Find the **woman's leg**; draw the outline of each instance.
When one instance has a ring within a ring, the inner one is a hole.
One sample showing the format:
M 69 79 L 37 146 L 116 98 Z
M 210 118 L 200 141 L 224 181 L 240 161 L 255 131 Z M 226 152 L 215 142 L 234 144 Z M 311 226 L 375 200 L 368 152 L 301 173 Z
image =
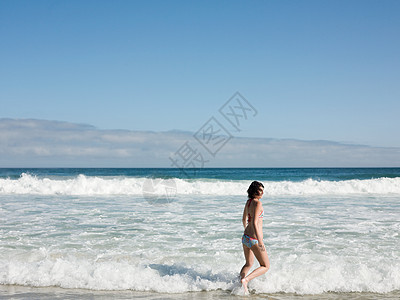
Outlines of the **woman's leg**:
M 269 270 L 270 264 L 269 260 L 268 255 L 265 248 L 261 249 L 258 244 L 256 244 L 251 247 L 251 250 L 254 254 L 260 265 L 260 266 L 247 276 L 245 279 L 247 283 L 256 277 L 257 277 L 265 273 Z
M 245 265 L 242 268 L 240 272 L 240 278 L 243 279 L 246 275 L 252 266 L 254 262 L 254 255 L 252 251 L 248 247 L 243 244 L 242 243 L 244 254 L 246 261 Z

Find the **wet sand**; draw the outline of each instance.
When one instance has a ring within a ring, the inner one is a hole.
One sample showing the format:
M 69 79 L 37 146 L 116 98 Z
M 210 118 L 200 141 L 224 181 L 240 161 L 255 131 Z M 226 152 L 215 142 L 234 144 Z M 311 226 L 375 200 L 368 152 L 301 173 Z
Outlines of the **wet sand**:
M 282 300 L 296 300 L 300 299 L 309 300 L 329 300 L 344 299 L 367 300 L 376 300 L 380 299 L 393 300 L 400 298 L 400 291 L 383 294 L 373 293 L 326 293 L 314 295 L 309 295 L 287 294 L 283 293 L 275 294 L 251 294 L 248 296 L 241 296 L 233 295 L 228 291 L 210 291 L 170 294 L 166 294 L 150 292 L 124 291 L 98 291 L 79 289 L 65 289 L 57 287 L 33 287 L 13 285 L 0 285 L 0 299 L 152 299 L 157 300 L 161 299 L 182 300 L 188 299 L 193 300 L 226 299 L 259 299 Z

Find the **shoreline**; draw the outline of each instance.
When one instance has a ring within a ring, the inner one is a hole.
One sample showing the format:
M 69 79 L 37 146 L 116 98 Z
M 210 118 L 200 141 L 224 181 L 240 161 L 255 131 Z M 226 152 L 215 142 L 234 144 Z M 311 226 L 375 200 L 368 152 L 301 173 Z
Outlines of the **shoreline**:
M 14 285 L 0 285 L 0 298 L 25 299 L 93 299 L 108 299 L 112 298 L 125 299 L 173 299 L 181 300 L 188 299 L 197 300 L 220 299 L 243 299 L 245 296 L 232 295 L 230 291 L 217 290 L 215 291 L 207 291 L 180 293 L 158 293 L 149 291 L 143 292 L 127 290 L 116 291 L 96 290 L 74 289 L 68 289 L 57 287 L 37 287 Z M 252 299 L 287 300 L 303 299 L 308 300 L 327 300 L 346 299 L 367 300 L 379 299 L 394 300 L 400 298 L 400 290 L 387 293 L 353 292 L 330 292 L 321 294 L 309 295 L 292 294 L 288 293 L 262 294 L 252 294 L 248 297 Z

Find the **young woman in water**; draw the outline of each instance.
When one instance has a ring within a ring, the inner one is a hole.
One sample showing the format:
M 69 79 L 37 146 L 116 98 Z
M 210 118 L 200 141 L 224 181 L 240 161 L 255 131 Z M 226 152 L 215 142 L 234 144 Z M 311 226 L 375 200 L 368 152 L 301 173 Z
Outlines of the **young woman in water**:
M 269 260 L 263 241 L 262 225 L 264 213 L 262 203 L 260 201 L 263 195 L 264 188 L 263 184 L 257 181 L 253 181 L 247 191 L 248 195 L 248 199 L 244 208 L 242 221 L 245 229 L 242 239 L 244 254 L 246 261 L 245 265 L 242 268 L 240 274 L 242 285 L 246 293 L 248 292 L 247 285 L 253 279 L 267 272 L 270 266 Z M 261 266 L 246 276 L 253 264 L 254 260 L 254 255 Z

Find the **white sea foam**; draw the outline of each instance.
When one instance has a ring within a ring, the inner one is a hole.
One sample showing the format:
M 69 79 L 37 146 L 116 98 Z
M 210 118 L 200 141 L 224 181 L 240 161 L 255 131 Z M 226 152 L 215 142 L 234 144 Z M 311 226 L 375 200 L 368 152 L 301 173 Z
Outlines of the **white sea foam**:
M 201 267 L 188 265 L 183 263 L 167 264 L 146 264 L 136 263 L 134 258 L 117 256 L 111 259 L 103 260 L 93 257 L 86 257 L 81 254 L 62 254 L 41 249 L 37 251 L 0 259 L 0 284 L 13 284 L 42 287 L 47 286 L 58 286 L 64 288 L 78 288 L 94 290 L 120 290 L 151 291 L 163 293 L 177 293 L 199 291 L 208 291 L 220 289 L 235 292 L 237 287 L 237 276 L 239 265 L 233 264 L 222 266 L 216 261 L 212 264 Z M 249 288 L 257 293 L 281 293 L 318 294 L 329 291 L 336 292 L 370 292 L 385 293 L 400 289 L 400 262 L 394 263 L 388 259 L 381 259 L 379 266 L 368 261 L 362 262 L 355 257 L 342 257 L 334 255 L 328 256 L 319 253 L 298 255 L 294 254 L 283 257 L 274 257 L 272 267 L 267 274 L 251 282 Z M 231 259 L 238 261 L 233 255 Z M 204 272 L 204 267 L 209 269 Z
M 45 195 L 34 197 L 30 195 L 0 195 L 0 285 L 52 286 L 98 290 L 119 290 L 152 291 L 160 293 L 175 293 L 218 290 L 237 292 L 237 276 L 244 261 L 241 240 L 242 231 L 241 214 L 246 198 L 241 196 L 177 195 L 177 200 L 169 205 L 155 205 L 143 200 L 142 196 L 128 196 L 108 197 L 96 195 L 92 197 Z M 326 291 L 341 292 L 392 292 L 400 289 L 400 272 L 399 223 L 400 205 L 398 196 L 367 197 L 363 194 L 321 198 L 312 196 L 304 197 L 292 196 L 272 197 L 264 202 L 264 241 L 272 264 L 268 273 L 250 282 L 249 287 L 254 293 L 282 293 L 319 294 Z M 200 181 L 201 184 L 217 183 L 227 191 L 226 182 Z M 107 183 L 123 181 L 121 178 L 99 178 Z M 189 187 L 200 182 L 181 181 Z M 64 185 L 68 181 L 79 181 L 80 177 L 61 181 Z M 86 177 L 81 180 L 96 181 L 96 177 Z
M 192 270 L 192 274 L 186 268 L 178 266 L 147 265 L 135 264 L 131 258 L 118 258 L 111 260 L 99 260 L 95 258 L 86 258 L 82 255 L 67 255 L 53 254 L 41 248 L 41 250 L 6 262 L 0 260 L 0 284 L 12 284 L 34 286 L 57 286 L 65 288 L 80 288 L 94 290 L 122 290 L 151 291 L 167 293 L 176 293 L 205 290 L 228 289 L 231 284 L 227 281 L 213 281 L 211 277 L 204 276 Z
M 244 195 L 250 181 L 242 180 L 211 180 L 199 179 L 187 180 L 175 178 L 167 179 L 157 179 L 130 177 L 117 177 L 111 178 L 80 175 L 76 177 L 67 179 L 59 179 L 41 178 L 23 173 L 19 179 L 0 179 L 0 194 L 25 194 L 50 195 L 140 195 L 144 193 L 162 195 L 171 192 L 180 195 L 202 194 L 207 195 Z M 395 178 L 381 178 L 361 180 L 357 179 L 338 181 L 321 181 L 310 179 L 302 181 L 264 181 L 266 195 L 278 196 L 283 195 L 330 195 L 363 194 L 396 195 L 400 194 L 400 177 Z

